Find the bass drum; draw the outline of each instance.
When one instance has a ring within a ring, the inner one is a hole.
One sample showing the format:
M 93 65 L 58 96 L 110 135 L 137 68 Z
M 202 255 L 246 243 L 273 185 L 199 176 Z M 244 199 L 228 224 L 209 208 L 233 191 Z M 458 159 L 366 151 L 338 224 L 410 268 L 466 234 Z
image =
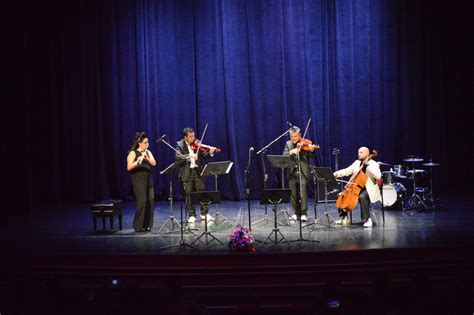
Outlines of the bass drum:
M 394 183 L 390 184 L 384 184 L 383 187 L 383 206 L 387 208 L 397 208 L 402 209 L 402 201 L 405 196 L 406 190 L 406 188 L 400 183 Z

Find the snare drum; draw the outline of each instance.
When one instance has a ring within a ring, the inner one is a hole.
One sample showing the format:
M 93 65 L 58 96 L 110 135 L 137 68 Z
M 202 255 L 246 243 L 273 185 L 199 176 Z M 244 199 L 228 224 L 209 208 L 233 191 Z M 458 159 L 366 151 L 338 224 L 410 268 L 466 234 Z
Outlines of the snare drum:
M 408 170 L 407 173 L 408 174 L 411 176 L 419 177 L 421 176 L 425 176 L 423 175 L 427 172 L 425 170 L 421 169 L 411 169 L 413 170 Z
M 400 183 L 392 183 L 394 184 L 383 185 L 383 203 L 384 207 L 389 207 L 398 206 L 398 208 L 401 208 L 401 202 L 405 195 L 406 191 L 405 187 Z
M 406 178 L 407 178 L 408 171 L 408 167 L 403 165 L 394 165 L 393 168 L 393 172 L 395 177 Z

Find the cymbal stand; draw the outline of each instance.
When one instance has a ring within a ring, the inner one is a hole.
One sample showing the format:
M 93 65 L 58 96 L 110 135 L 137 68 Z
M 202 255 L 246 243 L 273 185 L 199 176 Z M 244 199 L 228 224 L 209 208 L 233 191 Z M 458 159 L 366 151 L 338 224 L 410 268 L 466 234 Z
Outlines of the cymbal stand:
M 422 198 L 417 194 L 416 189 L 416 174 L 415 165 L 413 161 L 412 164 L 412 173 L 411 178 L 413 185 L 413 193 L 408 199 L 406 202 L 410 207 L 410 209 L 413 209 L 419 207 L 420 205 L 423 206 L 424 210 L 428 210 L 428 207 L 424 202 Z
M 427 200 L 431 202 L 431 208 L 435 208 L 435 200 L 433 190 L 433 167 L 431 166 L 429 166 L 430 170 L 430 190 L 428 194 L 426 195 L 425 200 Z

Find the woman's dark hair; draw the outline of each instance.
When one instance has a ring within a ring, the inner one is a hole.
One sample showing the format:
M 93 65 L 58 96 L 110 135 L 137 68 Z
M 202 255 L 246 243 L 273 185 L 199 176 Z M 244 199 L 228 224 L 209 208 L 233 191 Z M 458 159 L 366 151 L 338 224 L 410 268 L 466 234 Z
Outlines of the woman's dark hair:
M 131 151 L 136 151 L 139 145 L 139 141 L 140 143 L 143 139 L 147 138 L 147 136 L 145 132 L 136 132 L 135 134 L 134 141 L 131 146 Z

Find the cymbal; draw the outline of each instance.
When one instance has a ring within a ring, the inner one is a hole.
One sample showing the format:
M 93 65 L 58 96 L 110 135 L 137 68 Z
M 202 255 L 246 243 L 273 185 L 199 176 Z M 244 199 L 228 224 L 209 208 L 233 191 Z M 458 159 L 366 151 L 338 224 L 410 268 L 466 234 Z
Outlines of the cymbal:
M 440 163 L 431 162 L 422 164 L 424 166 L 432 167 L 436 166 L 440 166 L 441 165 Z
M 405 178 L 403 179 L 408 178 L 407 176 L 394 174 L 393 176 L 399 178 Z
M 408 162 L 422 162 L 423 160 L 423 158 L 419 158 L 413 157 L 414 158 L 409 158 L 403 159 L 403 161 Z
M 426 172 L 426 170 L 420 169 L 416 169 L 412 170 L 409 170 L 406 172 L 411 173 L 422 173 Z
M 391 166 L 392 164 L 385 163 L 381 161 L 376 162 L 380 165 L 387 166 Z

